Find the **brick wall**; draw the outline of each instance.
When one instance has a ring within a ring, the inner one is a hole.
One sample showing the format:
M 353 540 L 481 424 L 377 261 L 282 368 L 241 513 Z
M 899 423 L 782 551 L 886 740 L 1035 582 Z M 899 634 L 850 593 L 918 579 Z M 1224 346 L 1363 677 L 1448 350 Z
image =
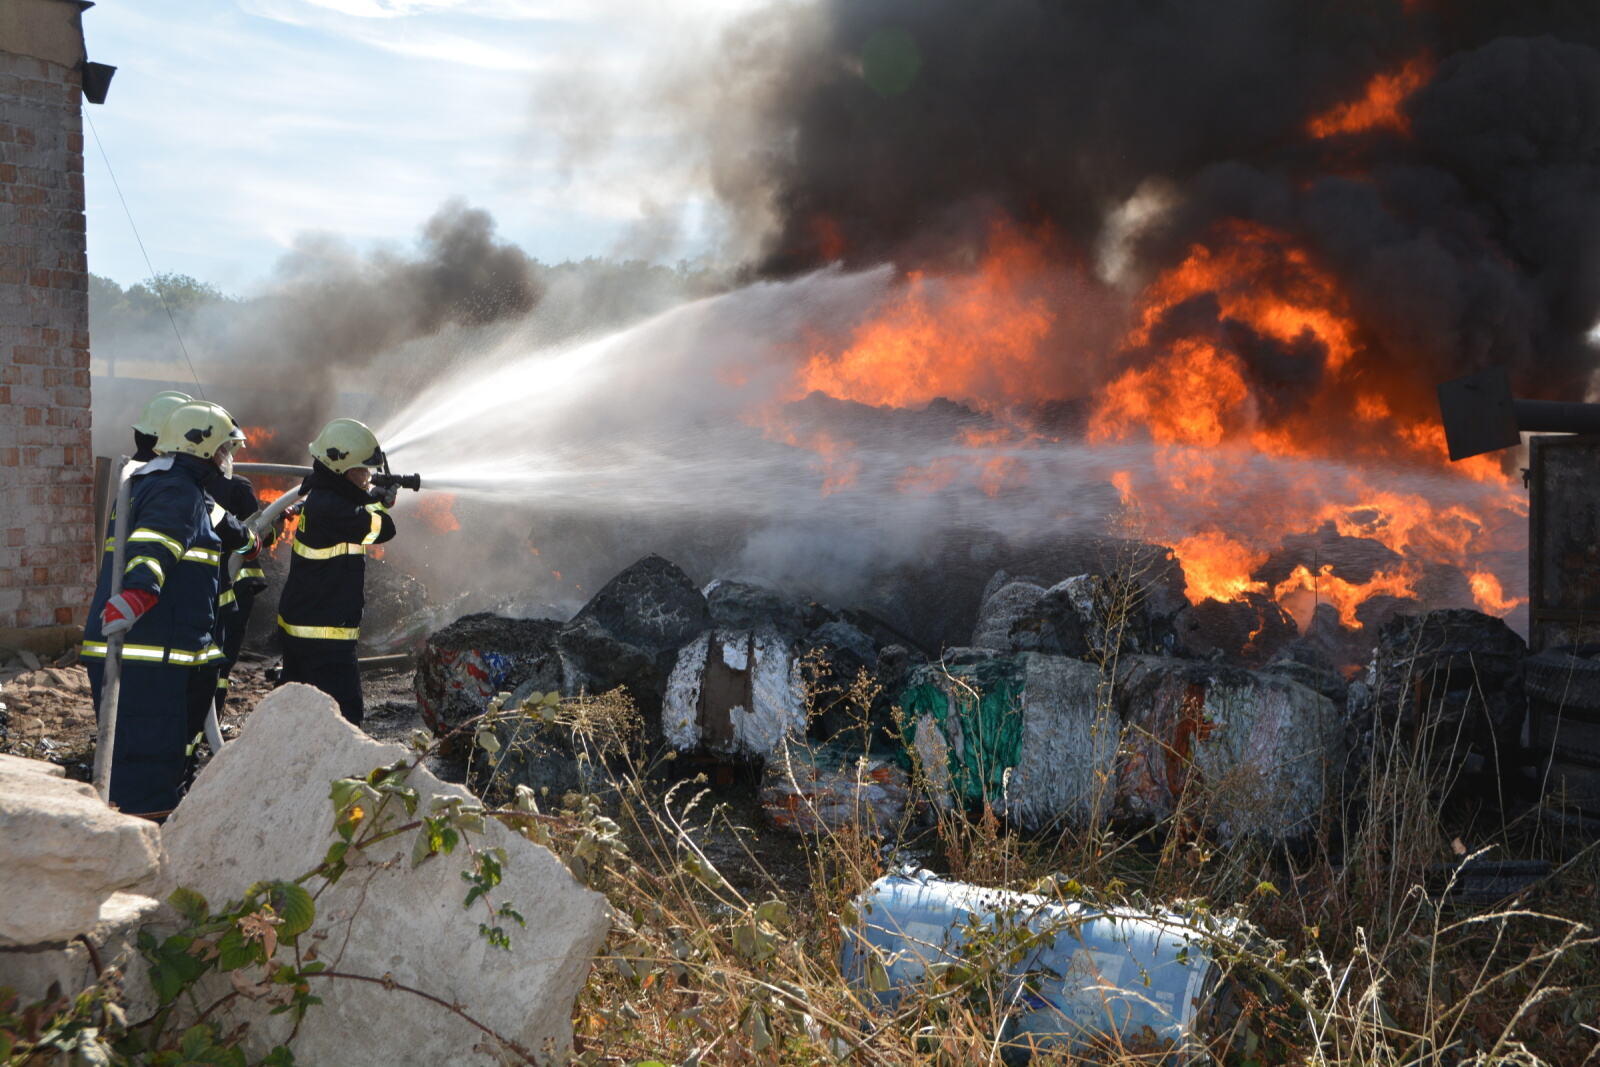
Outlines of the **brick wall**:
M 94 581 L 93 459 L 90 443 L 90 384 L 80 76 L 77 70 L 51 61 L 0 51 L 0 628 L 80 623 Z

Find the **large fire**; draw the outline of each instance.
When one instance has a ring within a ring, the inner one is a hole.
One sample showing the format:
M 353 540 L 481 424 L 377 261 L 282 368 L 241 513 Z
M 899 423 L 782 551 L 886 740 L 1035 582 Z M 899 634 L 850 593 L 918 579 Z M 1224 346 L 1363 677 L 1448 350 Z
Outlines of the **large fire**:
M 1316 604 L 1330 605 L 1346 627 L 1361 627 L 1358 608 L 1373 597 L 1414 598 L 1439 567 L 1455 568 L 1459 594 L 1487 612 L 1503 616 L 1523 601 L 1506 593 L 1505 567 L 1525 505 L 1514 481 L 1492 456 L 1449 464 L 1428 383 L 1407 376 L 1400 361 L 1373 360 L 1361 323 L 1337 280 L 1282 232 L 1238 222 L 1222 225 L 1138 293 L 1110 363 L 1085 352 L 1078 395 L 1088 400 L 1086 443 L 1112 456 L 1142 446 L 1144 461 L 1119 468 L 1109 479 L 1150 540 L 1172 546 L 1184 572 L 1191 602 L 1271 596 L 1306 625 Z M 933 492 L 963 477 L 991 494 L 1029 482 L 1019 453 L 1055 439 L 1029 415 L 1043 402 L 1061 398 L 1063 355 L 1052 338 L 1060 316 L 1071 312 L 1051 299 L 1052 239 L 1003 224 L 993 230 L 987 253 L 969 273 L 937 276 L 916 273 L 836 351 L 815 351 L 798 366 L 791 397 L 814 392 L 876 406 L 913 408 L 942 397 L 984 412 L 998 428 L 961 434 L 955 454 L 910 466 L 897 481 L 901 493 Z M 775 437 L 818 452 L 831 492 L 851 482 L 850 445 L 767 418 Z M 1423 77 L 1409 67 L 1328 122 L 1330 130 L 1375 123 Z M 1317 556 L 1317 543 L 1368 545 L 1371 565 L 1353 567 Z M 1267 389 L 1250 361 L 1267 347 L 1285 388 Z

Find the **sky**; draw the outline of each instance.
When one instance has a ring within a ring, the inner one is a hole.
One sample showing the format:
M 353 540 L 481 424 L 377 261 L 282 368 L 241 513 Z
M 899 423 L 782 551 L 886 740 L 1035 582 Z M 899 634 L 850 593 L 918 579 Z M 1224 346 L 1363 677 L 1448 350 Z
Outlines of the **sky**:
M 188 274 L 241 296 L 265 282 L 296 238 L 311 232 L 335 235 L 358 248 L 407 247 L 436 208 L 455 197 L 492 212 L 501 234 L 546 263 L 594 255 L 638 255 L 670 261 L 707 252 L 710 197 L 697 165 L 661 152 L 662 132 L 618 105 L 678 64 L 701 62 L 720 29 L 755 0 L 101 0 L 82 17 L 89 58 L 118 67 L 106 104 L 84 106 L 89 270 L 130 286 L 155 271 Z M 574 156 L 574 144 L 596 142 L 603 132 L 607 151 Z M 130 225 L 129 213 L 149 256 L 148 266 Z

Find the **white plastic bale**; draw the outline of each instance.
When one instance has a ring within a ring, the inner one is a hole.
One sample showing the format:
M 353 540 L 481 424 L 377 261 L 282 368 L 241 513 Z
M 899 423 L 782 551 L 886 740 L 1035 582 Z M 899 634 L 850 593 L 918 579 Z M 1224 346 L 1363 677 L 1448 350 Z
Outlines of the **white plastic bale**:
M 691 751 L 697 748 L 700 740 L 699 705 L 703 667 L 706 659 L 708 645 L 713 635 L 709 633 L 700 636 L 681 649 L 669 678 L 663 700 L 662 723 L 664 737 L 672 748 L 679 751 Z
M 777 634 L 745 631 L 712 631 L 697 638 L 681 650 L 669 678 L 663 704 L 663 733 L 669 744 L 679 751 L 695 751 L 705 746 L 699 717 L 706 661 L 711 642 L 719 643 L 718 655 L 730 670 L 751 672 L 751 706 L 735 705 L 729 715 L 733 736 L 732 745 L 721 755 L 762 756 L 774 750 L 785 738 L 805 733 L 806 714 L 800 665 L 789 642 Z
M 1115 767 L 1122 721 L 1111 703 L 1111 692 L 1099 667 L 1079 660 L 1055 655 L 1031 654 L 1024 657 L 1023 724 L 1019 761 L 1009 777 L 1005 794 L 1008 813 L 1028 829 L 1038 829 L 1064 818 L 1079 823 L 1109 812 L 1114 797 Z

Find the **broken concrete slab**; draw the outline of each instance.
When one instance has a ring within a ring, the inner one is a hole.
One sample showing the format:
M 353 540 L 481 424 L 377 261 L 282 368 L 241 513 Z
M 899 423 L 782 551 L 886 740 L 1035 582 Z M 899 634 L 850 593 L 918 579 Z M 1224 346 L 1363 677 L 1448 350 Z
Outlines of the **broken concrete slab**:
M 528 926 L 513 928 L 510 950 L 494 947 L 478 934 L 483 912 L 463 908 L 462 857 L 437 856 L 412 869 L 410 834 L 386 841 L 317 897 L 317 921 L 301 943 L 316 944 L 329 969 L 402 983 L 457 1004 L 498 1033 L 559 1063 L 571 1042 L 571 1004 L 610 925 L 604 897 L 580 886 L 554 854 L 489 820 L 479 847 L 505 849 L 504 878 L 494 895 L 522 911 Z M 305 685 L 290 684 L 265 697 L 245 723 L 239 738 L 213 757 L 163 831 L 170 884 L 191 887 L 217 905 L 240 898 L 256 880 L 297 877 L 319 865 L 334 837 L 329 783 L 413 756 L 404 747 L 374 741 L 341 719 L 329 697 Z M 499 1064 L 503 1059 L 461 1018 L 411 994 L 379 984 L 329 978 L 316 990 L 325 1002 L 307 1013 L 292 1046 L 298 1062 L 353 1065 L 400 1063 Z M 235 998 L 211 1017 L 226 1028 L 247 1021 L 245 1052 L 258 1057 L 290 1035 L 290 1016 L 271 1016 L 263 1003 Z M 472 802 L 470 794 L 420 768 L 409 773 L 425 811 L 432 797 Z
M 159 900 L 137 893 L 115 892 L 103 902 L 94 924 L 79 934 L 94 947 L 94 953 L 79 939 L 21 947 L 0 948 L 0 987 L 12 989 L 24 1004 L 45 999 L 53 985 L 69 997 L 108 976 L 95 968 L 96 957 L 104 971 L 116 970 L 120 978 L 111 984 L 119 1004 L 128 1020 L 136 1022 L 152 1016 L 159 1006 L 148 978 L 148 970 L 137 950 L 137 934 L 145 924 L 155 921 L 162 909 Z
M 753 759 L 768 754 L 787 738 L 802 736 L 806 726 L 806 707 L 800 665 L 793 646 L 779 634 L 769 631 L 727 631 L 718 629 L 703 634 L 682 648 L 667 685 L 661 720 L 664 737 L 675 750 Z
M 157 876 L 160 860 L 159 829 L 152 821 L 121 814 L 104 803 L 89 784 L 63 779 L 59 768 L 33 760 L 7 759 L 0 763 L 0 946 L 20 946 L 68 940 L 95 927 L 105 900 L 117 891 L 139 887 Z

